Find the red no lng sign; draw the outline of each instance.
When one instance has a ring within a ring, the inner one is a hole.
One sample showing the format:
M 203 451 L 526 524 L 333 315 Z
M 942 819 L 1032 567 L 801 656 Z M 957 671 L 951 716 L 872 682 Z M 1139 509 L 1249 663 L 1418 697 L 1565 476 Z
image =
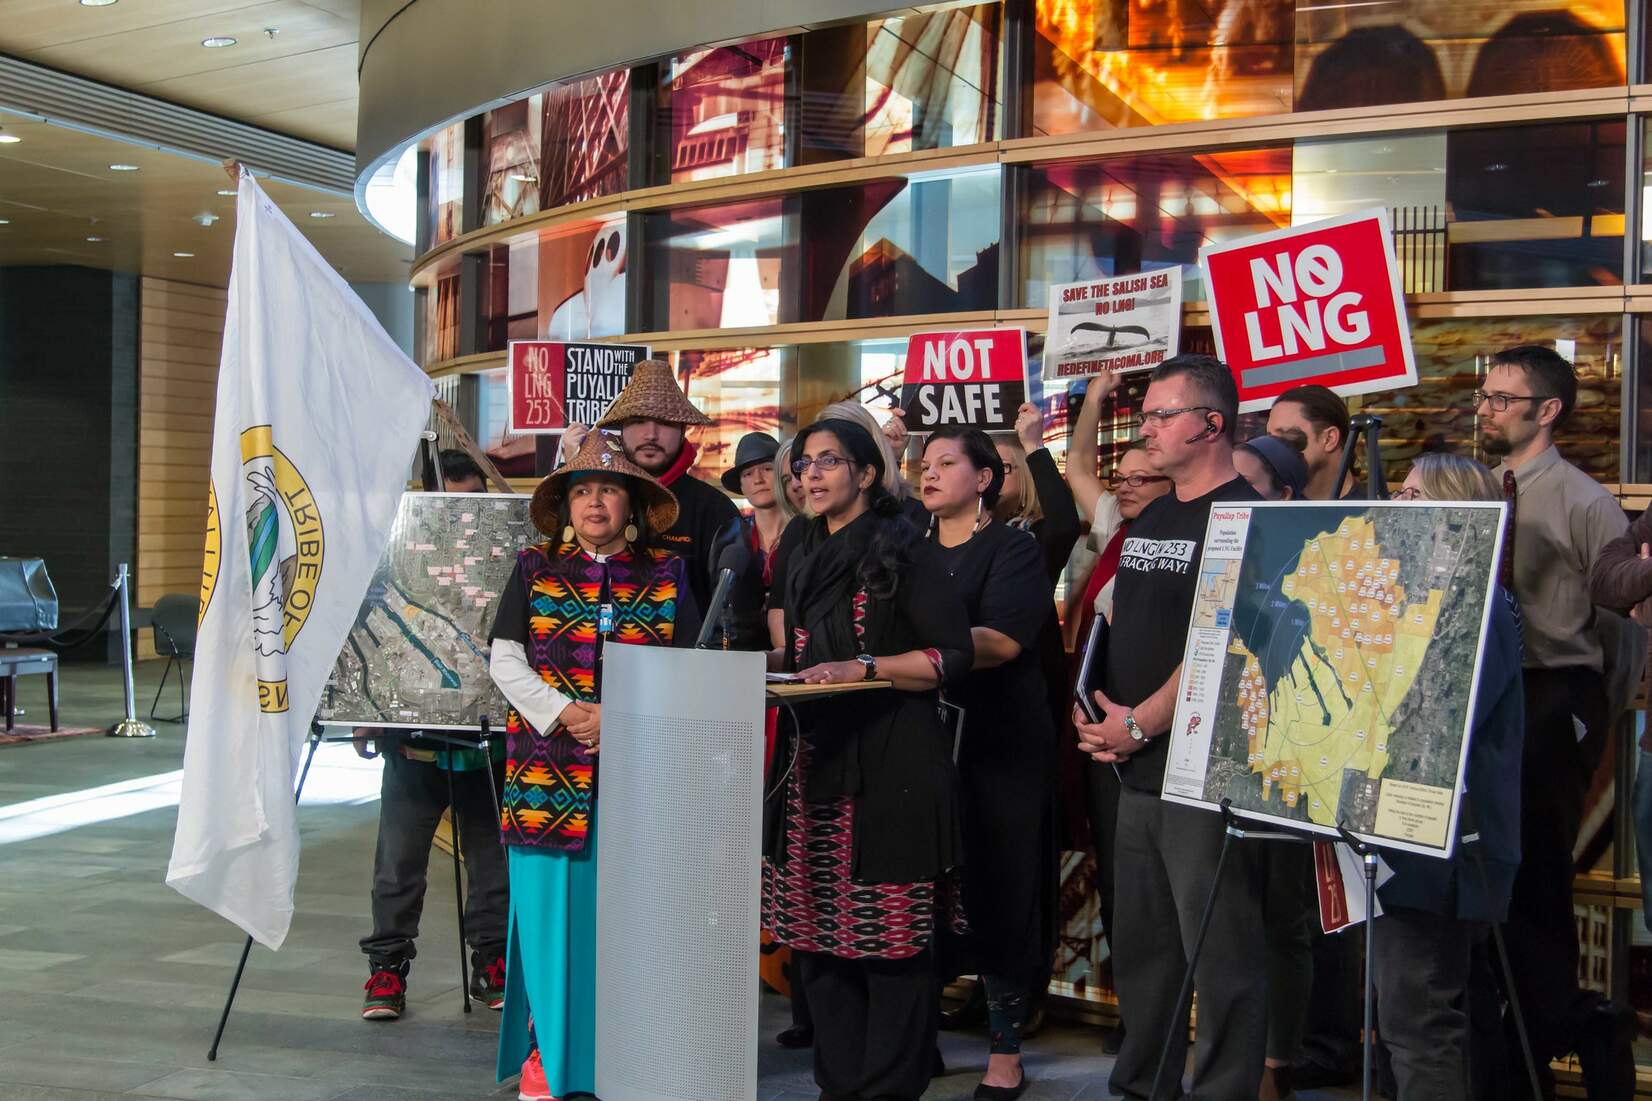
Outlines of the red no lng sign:
M 910 335 L 904 368 L 901 401 L 907 427 L 911 432 L 928 432 L 944 425 L 968 425 L 991 431 L 1013 428 L 1019 406 L 1026 400 L 1026 337 L 1022 328 L 993 329 L 921 333 Z
M 1268 408 L 1279 393 L 1296 385 L 1318 383 L 1346 396 L 1394 389 L 1418 382 L 1386 211 L 1378 208 L 1200 249 L 1200 259 L 1205 275 L 1218 354 L 1234 372 L 1243 412 Z

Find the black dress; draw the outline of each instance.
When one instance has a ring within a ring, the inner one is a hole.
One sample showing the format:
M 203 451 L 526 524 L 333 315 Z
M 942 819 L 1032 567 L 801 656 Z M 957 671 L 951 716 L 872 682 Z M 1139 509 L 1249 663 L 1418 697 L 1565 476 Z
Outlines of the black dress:
M 956 969 L 1000 976 L 1027 990 L 1046 982 L 1050 964 L 1046 949 L 1050 899 L 1047 884 L 1055 730 L 1046 707 L 1039 639 L 1049 616 L 1050 596 L 1039 543 L 1030 533 L 995 522 L 951 549 L 935 544 L 940 559 L 964 602 L 971 626 L 995 629 L 1021 645 L 1019 656 L 1001 666 L 971 671 L 959 687 L 946 691 L 947 698 L 966 709 L 958 764 L 963 796 L 965 913 L 971 929 L 967 948 L 951 964 Z

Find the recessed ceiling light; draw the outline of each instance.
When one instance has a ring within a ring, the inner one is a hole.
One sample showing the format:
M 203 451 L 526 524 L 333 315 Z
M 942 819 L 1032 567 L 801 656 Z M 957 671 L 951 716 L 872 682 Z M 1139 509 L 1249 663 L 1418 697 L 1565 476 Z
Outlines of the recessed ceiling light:
M 234 197 L 238 195 L 238 191 L 235 189 L 218 189 L 216 193 L 218 196 L 227 197 Z
M 194 217 L 194 220 L 203 227 L 210 227 L 218 220 L 218 216 L 208 213 L 203 213 Z
M 324 211 L 310 211 L 309 217 L 317 219 L 326 219 L 336 217 L 335 213 Z
M 9 225 L 10 223 L 9 219 L 0 218 L 0 226 Z
M 177 258 L 193 258 L 195 254 L 193 252 L 181 251 L 175 251 L 172 255 Z
M 120 172 L 130 172 L 139 170 L 139 166 L 126 163 L 113 163 L 108 166 L 109 170 Z
M 224 36 L 213 36 L 202 39 L 201 46 L 208 48 L 222 48 L 235 45 L 238 41 L 234 37 Z
M 81 6 L 95 7 L 110 6 L 119 1 L 117 0 L 79 0 Z
M 92 243 L 98 243 L 104 241 L 104 237 L 92 235 L 85 238 L 86 241 Z
M 21 142 L 23 139 L 15 135 L 3 133 L 0 133 L 0 144 L 13 144 Z

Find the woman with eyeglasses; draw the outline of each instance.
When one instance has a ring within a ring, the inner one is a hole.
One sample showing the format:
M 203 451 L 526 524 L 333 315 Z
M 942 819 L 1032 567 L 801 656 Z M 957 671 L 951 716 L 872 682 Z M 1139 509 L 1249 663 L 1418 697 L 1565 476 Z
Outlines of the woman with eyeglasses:
M 1020 1058 L 1023 1027 L 1032 995 L 1048 981 L 1050 962 L 1046 931 L 1054 902 L 1045 882 L 1053 844 L 1052 827 L 1055 724 L 1038 702 L 1046 694 L 1037 643 L 1052 613 L 1041 549 L 1031 534 L 996 519 L 994 507 L 1005 476 L 999 453 L 979 429 L 946 427 L 931 433 L 924 449 L 920 495 L 933 520 L 928 535 L 967 609 L 976 654 L 969 677 L 946 695 L 965 712 L 958 764 L 963 791 L 964 840 L 963 899 L 971 932 L 963 942 L 947 941 L 941 971 L 943 981 L 962 971 L 980 974 L 991 1033 L 987 1072 L 973 1094 L 977 1101 L 1013 1101 L 1028 1085 Z
M 940 713 L 936 689 L 966 675 L 975 656 L 968 618 L 934 547 L 902 515 L 885 485 L 885 456 L 870 432 L 854 421 L 826 418 L 801 431 L 793 445 L 793 463 L 814 514 L 791 558 L 784 601 L 784 646 L 771 654 L 770 668 L 794 672 L 808 685 L 837 686 L 885 680 L 887 687 L 831 694 L 788 710 L 771 768 L 765 812 L 764 923 L 791 950 L 814 1018 L 814 1075 L 823 1097 L 918 1098 L 928 1086 L 935 1047 L 932 949 L 938 924 L 950 922 L 954 909 L 948 883 L 962 855 L 958 784 L 950 733 Z

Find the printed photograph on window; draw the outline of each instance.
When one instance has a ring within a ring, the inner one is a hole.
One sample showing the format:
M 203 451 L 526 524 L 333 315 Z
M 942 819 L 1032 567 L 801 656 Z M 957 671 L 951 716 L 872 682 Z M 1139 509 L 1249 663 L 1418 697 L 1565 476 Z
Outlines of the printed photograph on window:
M 713 424 L 690 430 L 697 449 L 692 475 L 714 482 L 731 465 L 739 438 L 754 430 L 778 437 L 796 432 L 795 417 L 787 413 L 781 396 L 789 349 L 734 349 L 726 350 L 683 352 L 677 355 L 677 379 L 691 402 L 711 419 Z
M 855 187 L 826 189 L 801 195 L 801 222 L 805 243 L 802 320 L 832 320 L 991 309 L 997 305 L 1000 228 L 1000 172 L 994 165 L 984 168 L 879 181 Z
M 492 225 L 539 211 L 539 166 L 541 149 L 542 96 L 535 95 L 488 112 L 483 117 L 484 185 L 481 216 L 483 225 Z
M 432 134 L 425 142 L 428 156 L 428 178 L 429 248 L 455 238 L 462 232 L 464 124 L 459 123 Z
M 784 119 L 786 38 L 773 38 L 685 53 L 668 59 L 663 65 L 658 114 L 659 133 L 668 161 L 660 183 L 707 179 L 784 167 Z
M 1200 5 L 1154 0 L 1036 0 L 1033 81 L 1034 133 L 1054 134 L 1410 102 L 1619 86 L 1625 82 L 1625 24 L 1623 0 L 1468 0 L 1446 4 L 1433 0 L 1363 0 L 1357 3 L 1311 3 L 1294 0 L 1222 0 Z
M 540 233 L 537 244 L 537 299 L 538 335 L 543 339 L 576 340 L 621 335 L 626 332 L 625 314 L 627 233 L 624 214 L 573 226 L 562 226 Z
M 764 199 L 726 205 L 683 209 L 646 216 L 645 234 L 648 262 L 649 318 L 645 329 L 671 331 L 765 326 L 779 323 L 782 252 L 782 200 Z
M 997 122 L 997 34 L 998 8 L 996 4 L 880 19 L 867 25 L 864 90 L 864 156 L 975 144 L 993 139 Z
M 622 68 L 550 88 L 541 95 L 542 152 L 539 162 L 538 191 L 539 208 L 545 210 L 622 191 L 627 187 L 629 137 L 629 70 Z

